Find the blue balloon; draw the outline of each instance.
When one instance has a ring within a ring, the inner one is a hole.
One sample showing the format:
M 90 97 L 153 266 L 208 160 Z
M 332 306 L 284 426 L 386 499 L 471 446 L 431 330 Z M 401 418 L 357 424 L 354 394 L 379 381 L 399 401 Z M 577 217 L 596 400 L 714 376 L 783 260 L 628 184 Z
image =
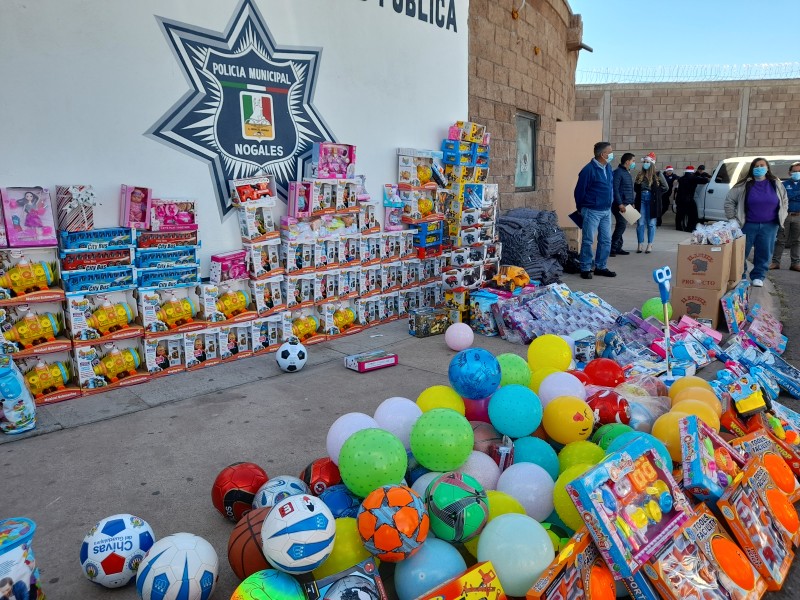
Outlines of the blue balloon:
M 643 438 L 647 440 L 662 458 L 667 466 L 671 466 L 673 463 L 672 459 L 665 445 L 659 440 L 650 434 L 636 431 L 632 432 L 627 432 L 619 436 L 610 444 L 606 450 L 608 454 L 619 451 L 627 444 L 636 439 Z
M 412 600 L 434 589 L 438 586 L 466 570 L 466 563 L 457 549 L 445 541 L 428 537 L 416 554 L 396 564 L 394 579 L 396 592 L 399 600 Z
M 488 412 L 491 423 L 499 432 L 512 438 L 520 438 L 532 434 L 541 424 L 543 412 L 541 401 L 537 395 L 528 387 L 516 384 L 511 384 L 497 390 L 492 396 L 489 402 Z
M 557 454 L 551 445 L 539 438 L 533 437 L 522 437 L 514 441 L 514 463 L 530 462 L 536 464 L 541 467 L 552 477 L 554 481 L 558 479 L 559 473 L 559 463 Z
M 483 399 L 493 395 L 500 385 L 501 377 L 501 369 L 498 361 L 490 352 L 479 348 L 472 348 L 456 353 L 450 364 L 448 374 L 451 385 L 462 398 L 473 399 Z

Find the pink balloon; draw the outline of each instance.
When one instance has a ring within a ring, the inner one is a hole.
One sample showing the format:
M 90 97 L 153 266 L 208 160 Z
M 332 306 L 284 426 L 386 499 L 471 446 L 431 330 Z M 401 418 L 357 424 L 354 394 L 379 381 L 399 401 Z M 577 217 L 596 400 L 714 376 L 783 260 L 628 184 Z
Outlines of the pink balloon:
M 490 423 L 490 420 L 488 412 L 489 398 L 480 399 L 476 400 L 464 398 L 465 414 L 468 421 L 480 421 Z
M 448 327 L 445 333 L 445 342 L 450 349 L 458 352 L 471 347 L 474 341 L 474 334 L 470 326 L 464 323 L 454 323 Z

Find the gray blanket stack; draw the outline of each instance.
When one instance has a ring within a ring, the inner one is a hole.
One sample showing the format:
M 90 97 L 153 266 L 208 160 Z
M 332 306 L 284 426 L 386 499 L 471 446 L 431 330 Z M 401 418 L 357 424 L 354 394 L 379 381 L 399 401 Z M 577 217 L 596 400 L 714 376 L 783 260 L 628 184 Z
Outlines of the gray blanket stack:
M 542 211 L 526 208 L 521 208 L 510 211 L 498 219 L 499 236 L 502 243 L 502 254 L 501 265 L 515 265 L 524 268 L 532 279 L 540 282 L 544 285 L 558 281 L 563 271 L 563 265 L 566 260 L 568 247 L 566 237 L 558 225 L 557 215 L 552 211 Z

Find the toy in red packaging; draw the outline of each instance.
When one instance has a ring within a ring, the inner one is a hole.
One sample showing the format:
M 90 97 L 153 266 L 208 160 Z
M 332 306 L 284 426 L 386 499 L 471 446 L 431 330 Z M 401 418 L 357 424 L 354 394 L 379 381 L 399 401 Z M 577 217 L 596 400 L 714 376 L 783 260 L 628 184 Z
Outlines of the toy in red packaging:
M 790 512 L 787 508 L 788 501 L 782 493 L 774 487 L 768 472 L 756 460 L 750 460 L 731 486 L 728 487 L 717 505 L 729 527 L 749 559 L 766 581 L 769 590 L 777 590 L 782 587 L 794 556 L 785 527 L 781 525 L 772 510 L 762 498 L 760 491 L 770 489 L 769 498 L 783 514 L 788 525 L 792 525 Z M 783 496 L 782 502 L 777 494 Z M 798 518 L 795 511 L 794 519 Z
M 51 246 L 57 246 L 56 231 L 50 194 L 48 188 L 38 187 L 13 187 L 0 190 L 5 229 L 8 245 L 12 247 Z
M 152 203 L 152 192 L 150 188 L 138 186 L 131 186 L 123 184 L 121 187 L 120 200 L 120 219 L 119 223 L 121 227 L 128 227 L 136 229 L 150 229 L 150 211 Z
M 304 590 L 308 600 L 356 599 L 367 598 L 371 600 L 387 600 L 387 596 L 375 562 L 370 558 L 338 573 L 319 580 L 304 584 Z
M 506 600 L 506 596 L 491 562 L 487 561 L 476 564 L 463 573 L 421 596 L 416 600 Z

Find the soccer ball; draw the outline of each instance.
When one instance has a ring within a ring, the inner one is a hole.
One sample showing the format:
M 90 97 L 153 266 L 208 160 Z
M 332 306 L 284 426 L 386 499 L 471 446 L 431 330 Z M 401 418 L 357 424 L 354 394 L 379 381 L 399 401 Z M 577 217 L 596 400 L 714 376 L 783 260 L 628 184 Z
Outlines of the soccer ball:
M 350 517 L 355 518 L 361 505 L 361 499 L 353 494 L 344 484 L 338 484 L 328 488 L 318 496 L 328 507 L 335 518 Z
M 312 494 L 318 496 L 329 487 L 341 483 L 342 481 L 338 466 L 329 457 L 324 457 L 314 461 L 300 474 L 300 478 L 308 485 Z
M 296 372 L 302 369 L 305 365 L 307 358 L 307 351 L 304 345 L 296 338 L 293 338 L 281 345 L 276 354 L 277 363 L 280 369 L 285 372 Z
M 265 569 L 248 576 L 236 589 L 230 600 L 307 600 L 302 587 L 291 575 L 272 569 Z
M 402 485 L 387 485 L 373 491 L 364 499 L 358 512 L 357 521 L 358 530 L 367 550 L 382 561 L 391 562 L 398 562 L 411 556 L 417 552 L 427 537 L 429 530 L 429 518 L 422 498 L 412 489 Z
M 254 498 L 256 493 L 269 479 L 266 472 L 259 466 L 253 463 L 242 462 L 230 465 L 222 470 L 216 478 L 212 487 L 212 502 L 215 508 L 225 517 L 231 521 L 238 522 L 244 514 L 252 508 Z
M 166 600 L 180 597 L 189 600 L 205 600 L 211 596 L 218 576 L 218 557 L 210 543 L 198 536 L 188 533 L 177 533 L 161 539 L 152 546 L 140 565 L 136 580 L 137 591 L 142 600 Z
M 270 480 L 261 486 L 257 491 L 252 501 L 252 508 L 271 508 L 279 502 L 290 496 L 310 493 L 308 486 L 301 480 L 295 477 L 289 476 L 280 476 Z
M 449 542 L 464 542 L 478 535 L 488 520 L 489 512 L 487 496 L 481 485 L 471 476 L 457 472 L 451 472 L 440 476 L 431 483 L 426 491 L 425 500 L 430 515 L 431 527 L 436 537 Z
M 151 526 L 141 518 L 128 514 L 117 514 L 101 520 L 86 535 L 80 549 L 80 560 L 83 571 L 88 579 L 105 587 L 114 588 L 125 586 L 134 578 L 140 563 L 154 542 L 154 535 Z
M 287 497 L 274 506 L 264 521 L 261 532 L 264 554 L 273 567 L 292 574 L 307 573 L 321 565 L 332 552 L 336 528 L 333 516 L 325 504 L 319 499 L 308 494 Z

